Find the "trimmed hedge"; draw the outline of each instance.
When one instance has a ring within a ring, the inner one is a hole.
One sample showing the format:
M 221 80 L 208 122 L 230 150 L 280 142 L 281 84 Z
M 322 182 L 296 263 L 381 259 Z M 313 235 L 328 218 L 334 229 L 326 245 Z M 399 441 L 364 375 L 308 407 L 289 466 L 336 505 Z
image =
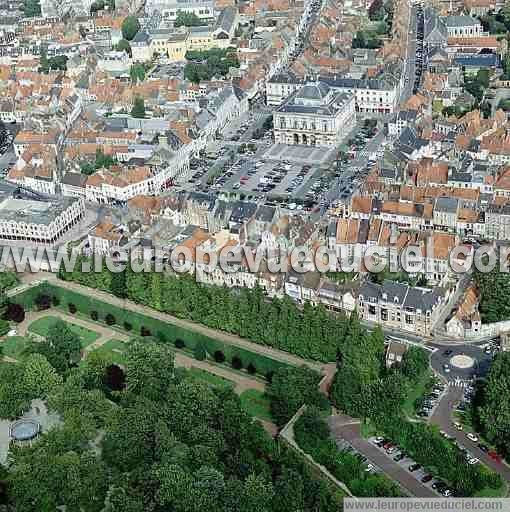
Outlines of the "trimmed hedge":
M 235 357 L 240 359 L 249 373 L 257 373 L 264 377 L 279 368 L 293 366 L 284 362 L 274 360 L 264 355 L 255 353 L 241 347 L 228 345 L 221 341 L 191 330 L 185 329 L 167 322 L 129 310 L 124 310 L 119 307 L 49 283 L 45 283 L 31 289 L 23 291 L 16 296 L 16 302 L 23 305 L 27 309 L 32 309 L 35 303 L 35 299 L 41 292 L 57 298 L 59 302 L 59 308 L 67 312 L 69 303 L 75 304 L 78 312 L 90 318 L 91 311 L 100 311 L 103 318 L 108 314 L 112 314 L 118 326 L 122 329 L 126 323 L 132 326 L 133 333 L 141 333 L 142 327 L 160 340 L 177 345 L 175 340 L 182 340 L 187 350 L 193 351 L 197 344 L 202 343 L 210 359 L 214 359 L 215 352 L 222 352 L 226 361 L 231 361 Z

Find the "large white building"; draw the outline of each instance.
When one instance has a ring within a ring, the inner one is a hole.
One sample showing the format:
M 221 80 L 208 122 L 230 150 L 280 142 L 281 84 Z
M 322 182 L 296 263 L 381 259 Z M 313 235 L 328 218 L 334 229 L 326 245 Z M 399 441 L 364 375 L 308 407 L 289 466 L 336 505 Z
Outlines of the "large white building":
M 179 11 L 189 13 L 193 13 L 201 19 L 211 20 L 215 18 L 214 4 L 214 0 L 146 0 L 145 9 L 149 16 L 152 16 L 157 10 L 165 21 L 174 21 L 177 17 Z
M 8 197 L 0 201 L 0 240 L 26 241 L 37 243 L 52 244 L 59 240 L 62 236 L 83 218 L 85 211 L 84 199 L 74 198 L 56 198 L 49 200 L 31 200 Z
M 381 79 L 364 79 L 338 78 L 334 76 L 320 76 L 316 79 L 338 92 L 351 93 L 355 96 L 356 111 L 362 113 L 393 113 L 396 109 L 399 96 L 399 81 L 393 78 Z M 276 106 L 281 104 L 291 94 L 306 84 L 306 80 L 299 78 L 294 75 L 287 73 L 274 76 L 266 85 L 266 101 L 268 105 Z
M 334 146 L 351 131 L 355 123 L 356 113 L 354 95 L 336 91 L 323 82 L 316 82 L 307 84 L 296 91 L 274 112 L 273 119 L 275 142 L 283 144 L 298 144 L 318 146 Z
M 90 8 L 94 0 L 41 0 L 40 4 L 41 8 L 41 15 L 45 18 L 62 17 L 70 13 L 74 15 L 83 15 L 87 16 L 90 15 Z

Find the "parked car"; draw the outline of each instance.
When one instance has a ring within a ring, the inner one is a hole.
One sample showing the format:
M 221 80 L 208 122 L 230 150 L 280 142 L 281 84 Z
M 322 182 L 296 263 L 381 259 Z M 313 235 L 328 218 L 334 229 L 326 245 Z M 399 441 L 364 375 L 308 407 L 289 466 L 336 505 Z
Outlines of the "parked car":
M 408 468 L 410 472 L 414 472 L 420 469 L 421 467 L 421 465 L 416 463 L 411 465 Z
M 478 437 L 475 435 L 471 433 L 468 433 L 466 434 L 468 438 L 469 439 L 473 442 L 478 442 Z
M 427 483 L 431 481 L 433 477 L 429 474 L 425 474 L 421 479 L 422 484 L 423 483 Z
M 460 431 L 464 430 L 463 429 L 462 425 L 460 423 L 456 422 L 453 423 L 453 424 L 456 429 Z
M 488 456 L 492 459 L 497 462 L 501 462 L 502 458 L 501 457 L 497 452 L 493 451 L 489 451 L 488 454 Z

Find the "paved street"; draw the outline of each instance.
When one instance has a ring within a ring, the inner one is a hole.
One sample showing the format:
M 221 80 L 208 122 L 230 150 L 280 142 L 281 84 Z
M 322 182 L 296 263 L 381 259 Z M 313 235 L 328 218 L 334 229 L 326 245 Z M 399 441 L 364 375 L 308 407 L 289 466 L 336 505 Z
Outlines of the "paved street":
M 484 350 L 478 346 L 470 344 L 458 345 L 443 345 L 431 343 L 428 346 L 437 350 L 431 356 L 431 367 L 446 380 L 450 382 L 458 380 L 469 380 L 474 378 L 483 377 L 487 374 L 492 360 L 492 355 L 486 354 Z M 473 358 L 475 364 L 470 368 L 461 369 L 450 363 L 453 356 L 464 355 Z M 445 371 L 444 364 L 448 364 L 449 372 Z
M 413 93 L 413 89 L 415 77 L 415 67 L 416 45 L 417 12 L 417 7 L 412 5 L 410 12 L 409 34 L 407 48 L 404 73 L 405 78 L 407 78 L 401 91 L 399 104 L 402 106 Z
M 451 386 L 438 405 L 429 421 L 456 439 L 459 444 L 467 449 L 470 453 L 499 474 L 508 483 L 510 483 L 510 468 L 504 463 L 495 461 L 484 452 L 478 448 L 477 444 L 468 439 L 466 435 L 463 431 L 458 431 L 452 424 L 452 412 L 457 403 L 461 401 L 463 394 L 463 388 L 459 386 Z
M 372 463 L 391 478 L 400 484 L 402 488 L 415 497 L 438 497 L 435 492 L 421 483 L 410 473 L 374 445 L 361 437 L 360 428 L 360 424 L 354 419 L 344 415 L 337 415 L 329 418 L 328 421 L 332 435 L 338 441 L 345 440 Z

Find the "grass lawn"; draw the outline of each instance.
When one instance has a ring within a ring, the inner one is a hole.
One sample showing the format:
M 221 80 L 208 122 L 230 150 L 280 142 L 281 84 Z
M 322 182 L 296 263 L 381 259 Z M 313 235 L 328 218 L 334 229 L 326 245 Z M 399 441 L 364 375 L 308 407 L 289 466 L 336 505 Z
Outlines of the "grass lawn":
M 110 355 L 114 363 L 121 365 L 125 365 L 125 353 L 127 346 L 126 342 L 121 341 L 116 339 L 112 339 L 107 341 L 100 347 L 94 350 L 101 353 Z
M 233 387 L 234 383 L 227 379 L 217 375 L 211 373 L 199 368 L 190 368 L 189 372 L 192 377 L 198 381 L 203 382 L 211 386 L 216 387 L 224 388 L 229 387 Z
M 59 319 L 54 316 L 48 315 L 36 320 L 29 325 L 28 330 L 33 333 L 41 336 L 46 337 L 49 328 Z M 95 341 L 100 337 L 100 334 L 89 329 L 67 322 L 65 322 L 73 332 L 80 337 L 82 348 L 86 347 Z
M 240 398 L 243 409 L 250 415 L 264 420 L 273 421 L 270 409 L 270 401 L 263 392 L 255 389 L 249 389 L 240 394 Z
M 497 489 L 485 488 L 478 492 L 474 494 L 474 497 L 488 498 L 492 498 L 505 497 L 507 494 L 507 489 L 505 485 L 503 484 L 502 486 Z
M 1 342 L 1 346 L 3 349 L 3 355 L 16 359 L 21 359 L 23 350 L 27 347 L 27 339 L 22 336 L 12 336 L 7 338 L 6 336 L 5 341 Z

